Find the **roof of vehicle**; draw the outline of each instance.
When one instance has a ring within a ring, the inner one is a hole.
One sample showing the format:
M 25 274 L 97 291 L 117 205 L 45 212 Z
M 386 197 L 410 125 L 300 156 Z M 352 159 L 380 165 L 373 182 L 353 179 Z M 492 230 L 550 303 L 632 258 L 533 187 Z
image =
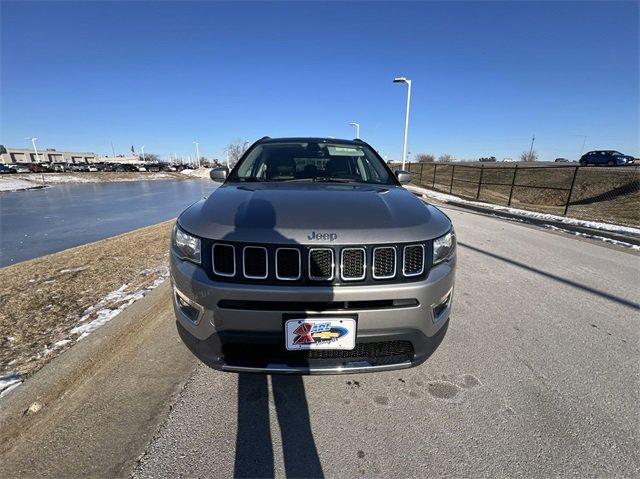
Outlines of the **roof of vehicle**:
M 332 138 L 324 137 L 288 137 L 276 138 L 264 137 L 259 140 L 255 143 L 295 143 L 320 142 L 356 145 L 362 145 L 366 143 L 362 140 L 358 139 L 349 140 L 345 139 Z

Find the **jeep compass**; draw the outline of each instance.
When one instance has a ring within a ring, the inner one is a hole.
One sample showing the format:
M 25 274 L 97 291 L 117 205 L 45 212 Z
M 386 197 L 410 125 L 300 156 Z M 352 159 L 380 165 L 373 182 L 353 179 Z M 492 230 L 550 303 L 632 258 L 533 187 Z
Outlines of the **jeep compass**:
M 172 232 L 170 262 L 173 301 L 179 335 L 192 352 L 208 365 L 225 371 L 277 373 L 342 373 L 396 369 L 415 366 L 425 361 L 441 342 L 447 329 L 453 296 L 456 259 L 456 239 L 451 220 L 437 208 L 425 203 L 400 185 L 411 180 L 410 172 L 392 171 L 371 146 L 360 140 L 339 140 L 331 138 L 264 138 L 251 145 L 230 172 L 225 167 L 211 170 L 212 179 L 223 183 L 207 198 L 194 203 L 180 215 Z

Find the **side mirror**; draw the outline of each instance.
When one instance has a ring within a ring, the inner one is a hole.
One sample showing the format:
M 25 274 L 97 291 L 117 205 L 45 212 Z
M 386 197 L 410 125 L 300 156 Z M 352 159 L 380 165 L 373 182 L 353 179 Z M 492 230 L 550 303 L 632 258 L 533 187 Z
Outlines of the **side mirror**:
M 397 170 L 396 169 L 395 174 L 399 182 L 402 184 L 410 183 L 412 178 L 412 174 L 410 172 L 402 170 Z
M 221 182 L 224 182 L 226 179 L 228 175 L 228 171 L 226 167 L 217 167 L 210 170 L 210 176 L 213 181 Z

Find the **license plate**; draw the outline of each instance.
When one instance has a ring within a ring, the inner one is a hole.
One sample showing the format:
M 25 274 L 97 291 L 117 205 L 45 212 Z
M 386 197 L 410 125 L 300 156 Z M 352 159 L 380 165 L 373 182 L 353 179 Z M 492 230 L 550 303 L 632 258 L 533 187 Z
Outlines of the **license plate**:
M 355 319 L 349 318 L 307 318 L 303 319 L 292 319 L 285 322 L 285 345 L 287 350 L 331 349 L 350 350 L 355 349 L 356 323 Z

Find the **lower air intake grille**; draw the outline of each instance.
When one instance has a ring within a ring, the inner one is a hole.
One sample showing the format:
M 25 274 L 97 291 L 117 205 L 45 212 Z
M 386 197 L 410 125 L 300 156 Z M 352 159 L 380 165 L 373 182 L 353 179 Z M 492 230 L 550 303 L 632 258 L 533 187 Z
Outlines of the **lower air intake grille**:
M 374 249 L 373 258 L 373 277 L 377 279 L 394 278 L 396 271 L 396 257 L 395 248 L 391 247 L 380 247 Z
M 318 248 L 309 250 L 309 277 L 313 280 L 329 280 L 333 279 L 333 269 L 334 265 L 333 250 L 326 248 Z
M 215 274 L 223 276 L 235 276 L 235 249 L 232 245 L 219 244 L 215 244 L 212 251 L 213 257 L 213 270 Z
M 405 276 L 414 276 L 422 274 L 424 270 L 424 249 L 423 245 L 410 245 L 404 247 L 404 261 L 403 272 Z
M 264 247 L 246 246 L 243 251 L 243 264 L 244 276 L 248 278 L 263 279 L 268 276 L 267 255 L 267 251 Z
M 361 248 L 342 249 L 341 270 L 342 279 L 347 280 L 360 280 L 365 278 L 365 250 Z
M 266 344 L 251 344 L 229 343 L 223 345 L 223 352 L 226 362 L 234 364 L 239 363 L 249 363 L 256 366 L 263 366 L 271 362 L 293 363 L 311 360 L 370 359 L 377 360 L 376 363 L 386 363 L 385 358 L 390 363 L 399 362 L 403 360 L 413 360 L 414 350 L 412 342 L 404 340 L 396 340 L 356 344 L 355 350 L 327 350 L 323 349 L 299 351 L 288 351 L 282 346 Z

